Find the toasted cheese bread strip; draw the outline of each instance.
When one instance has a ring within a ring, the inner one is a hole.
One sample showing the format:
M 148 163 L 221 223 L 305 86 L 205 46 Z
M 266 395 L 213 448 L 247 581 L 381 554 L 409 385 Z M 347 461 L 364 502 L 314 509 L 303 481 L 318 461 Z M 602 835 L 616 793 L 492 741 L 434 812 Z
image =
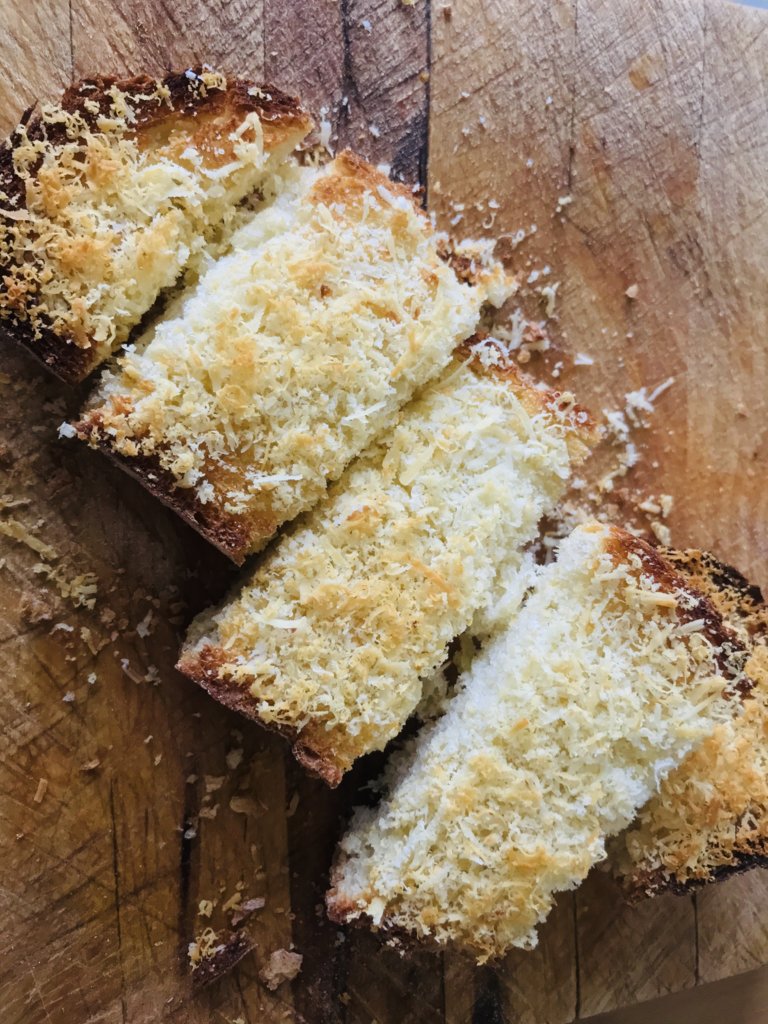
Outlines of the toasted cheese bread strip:
M 553 508 L 565 488 L 571 467 L 582 459 L 594 434 L 588 415 L 565 396 L 538 390 L 504 363 L 500 348 L 490 340 L 462 348 L 447 373 L 402 412 L 398 425 L 348 471 L 326 500 L 268 554 L 236 597 L 193 623 L 178 667 L 222 701 L 293 738 L 296 758 L 334 786 L 358 756 L 381 748 L 401 730 L 421 699 L 422 682 L 444 659 L 448 643 L 478 616 L 491 619 L 490 606 L 501 600 L 500 587 L 521 567 L 523 546 L 534 537 L 540 517 Z
M 286 157 L 311 128 L 311 120 L 293 99 L 270 87 L 259 87 L 203 68 L 155 79 L 143 76 L 127 80 L 89 78 L 68 89 L 58 104 L 47 104 L 20 124 L 0 152 L 0 316 L 13 335 L 67 382 L 79 381 L 123 343 L 162 290 L 175 283 L 186 263 L 233 217 L 233 205 L 260 185 L 265 173 Z
M 649 546 L 621 530 L 593 523 L 577 528 L 561 545 L 558 561 L 542 570 L 523 608 L 475 660 L 444 715 L 393 761 L 385 779 L 389 791 L 379 807 L 359 810 L 338 852 L 326 904 L 337 922 L 363 918 L 382 929 L 409 933 L 439 944 L 454 942 L 473 951 L 480 961 L 501 955 L 511 946 L 528 948 L 536 944 L 536 926 L 548 915 L 556 892 L 574 887 L 605 854 L 605 839 L 625 826 L 667 773 L 718 724 L 736 714 L 748 685 L 742 669 L 744 651 L 711 606 Z
M 502 302 L 511 285 L 500 265 L 478 253 L 473 284 L 462 282 L 438 252 L 439 239 L 409 192 L 351 153 L 343 153 L 324 169 L 298 168 L 280 194 L 234 234 L 230 253 L 217 260 L 165 318 L 105 376 L 75 431 L 90 443 L 104 448 L 237 562 L 262 547 L 280 525 L 312 506 L 355 456 L 393 421 L 400 406 L 449 363 L 455 345 L 473 333 L 485 301 Z
M 756 684 L 741 716 L 719 725 L 667 778 L 627 831 L 617 838 L 611 852 L 614 871 L 632 900 L 666 891 L 683 892 L 756 866 L 768 866 L 768 609 L 758 588 L 750 585 L 741 574 L 705 553 L 696 551 L 668 552 L 667 556 L 695 587 L 705 593 L 750 651 L 745 671 Z

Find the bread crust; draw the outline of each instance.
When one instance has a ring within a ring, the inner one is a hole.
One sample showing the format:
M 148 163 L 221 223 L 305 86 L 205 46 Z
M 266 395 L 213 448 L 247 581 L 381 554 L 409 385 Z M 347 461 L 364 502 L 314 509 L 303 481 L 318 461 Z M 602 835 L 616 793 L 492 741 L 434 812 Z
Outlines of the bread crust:
M 86 417 L 75 425 L 78 437 L 107 456 L 112 462 L 132 477 L 237 565 L 241 565 L 249 552 L 251 535 L 246 519 L 226 512 L 212 503 L 206 504 L 200 502 L 194 489 L 179 487 L 173 475 L 161 465 L 157 456 L 139 456 L 128 458 L 114 451 L 110 444 L 110 439 L 99 432 L 92 420 Z
M 213 645 L 207 644 L 197 651 L 184 653 L 176 664 L 176 669 L 205 690 L 213 698 L 226 707 L 257 723 L 268 731 L 276 733 L 289 741 L 295 758 L 310 774 L 321 779 L 331 788 L 336 788 L 344 775 L 330 755 L 322 755 L 308 743 L 302 731 L 264 721 L 257 713 L 254 700 L 246 689 L 233 682 L 221 669 L 227 660 L 226 651 Z
M 296 99 L 271 86 L 258 86 L 239 78 L 225 78 L 225 88 L 199 88 L 205 69 L 200 66 L 184 71 L 173 72 L 160 79 L 142 75 L 126 78 L 96 76 L 82 79 L 64 92 L 57 106 L 66 113 L 80 115 L 89 126 L 94 127 L 99 116 L 108 112 L 115 89 L 130 100 L 136 118 L 128 135 L 150 143 L 154 131 L 165 124 L 230 114 L 233 128 L 250 113 L 257 113 L 262 123 L 265 150 L 271 150 L 293 132 L 310 129 L 312 121 Z M 0 305 L 6 334 L 29 350 L 41 363 L 63 382 L 72 385 L 84 379 L 101 360 L 96 346 L 86 347 L 77 344 L 72 333 L 58 333 L 45 313 L 36 313 L 33 324 L 26 313 L 27 304 L 22 297 Z M 0 148 L 0 195 L 5 194 L 13 213 L 26 209 L 25 183 L 14 168 L 13 152 L 23 137 L 33 141 L 45 139 L 54 145 L 67 140 L 66 129 L 62 124 L 45 120 L 32 106 L 24 113 L 18 126 Z M 216 148 L 202 140 L 201 148 L 210 164 L 221 160 L 221 140 L 217 137 Z M 0 208 L 0 237 L 10 218 Z M 0 256 L 0 282 L 11 265 Z M 157 99 L 158 86 L 168 97 L 162 104 Z

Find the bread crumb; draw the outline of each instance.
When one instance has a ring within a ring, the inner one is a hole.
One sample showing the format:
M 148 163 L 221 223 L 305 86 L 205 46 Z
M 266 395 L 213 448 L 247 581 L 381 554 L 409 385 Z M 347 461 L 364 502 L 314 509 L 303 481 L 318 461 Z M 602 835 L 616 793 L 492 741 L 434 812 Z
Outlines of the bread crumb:
M 242 748 L 235 748 L 227 752 L 225 760 L 229 770 L 233 771 L 238 768 L 242 761 L 243 756 L 243 752 Z
M 205 774 L 203 777 L 205 786 L 206 794 L 218 791 L 224 783 L 226 778 L 225 776 L 214 776 Z
M 140 638 L 146 638 L 152 631 L 154 612 L 152 608 L 150 608 L 142 620 L 136 625 L 136 632 Z
M 48 785 L 48 780 L 45 778 L 40 778 L 38 782 L 37 788 L 33 798 L 35 803 L 41 803 L 47 791 Z
M 242 902 L 235 907 L 232 914 L 231 921 L 232 927 L 235 928 L 245 921 L 251 914 L 263 908 L 266 902 L 264 897 L 255 897 Z
M 23 593 L 19 605 L 20 615 L 22 620 L 30 625 L 36 625 L 42 622 L 50 621 L 53 615 L 53 610 L 40 596 L 29 593 Z
M 658 520 L 652 520 L 650 523 L 650 527 L 656 537 L 661 544 L 665 546 L 670 546 L 671 542 L 671 532 L 668 526 Z
M 633 300 L 637 298 L 639 293 L 639 289 L 637 284 L 633 282 L 625 291 L 625 295 L 628 299 Z
M 267 964 L 259 973 L 259 977 L 263 983 L 270 991 L 274 991 L 287 981 L 292 981 L 300 972 L 303 960 L 303 955 L 284 949 L 280 949 L 271 953 Z
M 254 799 L 246 796 L 235 795 L 230 800 L 229 805 L 230 809 L 236 813 L 244 814 L 248 816 L 256 817 L 261 814 L 261 809 Z

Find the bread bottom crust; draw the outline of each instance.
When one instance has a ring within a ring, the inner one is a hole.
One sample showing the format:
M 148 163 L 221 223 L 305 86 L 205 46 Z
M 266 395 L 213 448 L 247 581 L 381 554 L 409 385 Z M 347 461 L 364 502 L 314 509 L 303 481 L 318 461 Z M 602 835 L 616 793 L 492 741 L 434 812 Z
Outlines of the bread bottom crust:
M 206 644 L 196 652 L 182 655 L 176 665 L 177 670 L 201 687 L 219 703 L 289 741 L 295 758 L 309 773 L 319 778 L 331 788 L 338 786 L 344 774 L 334 759 L 316 750 L 307 737 L 303 737 L 300 730 L 265 721 L 255 710 L 254 701 L 247 689 L 227 681 L 222 672 L 222 666 L 227 660 L 224 650 Z

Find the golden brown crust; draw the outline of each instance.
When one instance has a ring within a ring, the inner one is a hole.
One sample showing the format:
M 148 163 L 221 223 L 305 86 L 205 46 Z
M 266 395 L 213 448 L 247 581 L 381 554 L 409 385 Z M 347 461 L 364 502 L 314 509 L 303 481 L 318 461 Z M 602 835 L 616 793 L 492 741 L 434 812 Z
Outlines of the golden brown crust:
M 301 731 L 267 722 L 255 711 L 255 702 L 246 689 L 230 680 L 223 668 L 228 659 L 225 650 L 206 644 L 196 651 L 183 653 L 176 666 L 177 670 L 208 692 L 219 703 L 287 739 L 292 745 L 292 751 L 297 761 L 311 774 L 319 778 L 332 788 L 336 788 L 344 774 L 338 767 L 331 753 L 325 757 L 309 743 Z
M 95 127 L 98 117 L 109 113 L 115 90 L 129 99 L 134 118 L 129 134 L 150 145 L 155 135 L 171 126 L 195 123 L 193 138 L 207 166 L 215 167 L 231 158 L 231 149 L 224 141 L 248 113 L 257 112 L 262 123 L 266 151 L 280 143 L 289 132 L 311 129 L 311 121 L 296 99 L 270 86 L 257 86 L 240 78 L 222 79 L 224 87 L 202 86 L 203 67 L 168 74 L 161 81 L 144 75 L 124 79 L 98 76 L 84 79 L 66 90 L 58 103 L 60 110 L 80 116 L 86 124 Z M 59 332 L 44 312 L 36 311 L 33 323 L 28 313 L 32 295 L 16 288 L 7 273 L 11 268 L 0 254 L 0 284 L 4 289 L 0 310 L 8 336 L 25 347 L 62 381 L 71 385 L 84 379 L 103 358 L 96 345 L 86 346 L 71 333 Z M 29 107 L 14 131 L 0 148 L 0 195 L 5 195 L 9 210 L 0 210 L 0 237 L 11 216 L 26 208 L 26 183 L 14 168 L 14 151 L 19 142 L 44 140 L 53 145 L 67 141 L 65 125 L 45 119 Z M 158 88 L 167 99 L 158 102 Z M 188 135 L 179 145 L 187 145 Z
M 413 192 L 404 185 L 393 181 L 351 150 L 346 149 L 336 156 L 334 162 L 335 174 L 320 178 L 313 187 L 311 194 L 318 202 L 330 205 L 335 202 L 351 201 L 355 203 L 368 193 L 376 193 L 377 188 L 384 188 L 390 195 L 404 197 L 417 213 L 426 219 L 423 211 L 416 202 Z

